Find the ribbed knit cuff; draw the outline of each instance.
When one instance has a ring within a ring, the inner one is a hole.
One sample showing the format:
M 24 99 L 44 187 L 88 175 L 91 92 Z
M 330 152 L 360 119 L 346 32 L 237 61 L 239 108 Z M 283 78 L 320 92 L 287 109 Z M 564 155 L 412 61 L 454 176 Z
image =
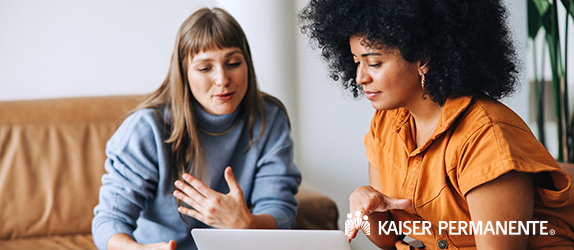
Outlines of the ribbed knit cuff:
M 263 209 L 253 213 L 256 214 L 267 214 L 273 217 L 276 221 L 277 225 L 277 229 L 289 229 L 293 228 L 295 219 L 295 215 L 291 216 L 284 211 L 277 209 L 269 208 L 271 209 Z
M 107 244 L 110 238 L 114 235 L 120 233 L 127 234 L 133 238 L 133 233 L 134 229 L 130 226 L 123 223 L 117 222 L 106 222 L 97 226 L 92 229 L 93 237 L 94 242 L 98 249 L 107 249 Z

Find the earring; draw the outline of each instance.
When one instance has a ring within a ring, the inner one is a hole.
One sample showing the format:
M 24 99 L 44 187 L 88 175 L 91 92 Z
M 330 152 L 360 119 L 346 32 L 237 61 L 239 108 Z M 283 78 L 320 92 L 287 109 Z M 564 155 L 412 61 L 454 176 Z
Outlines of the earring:
M 421 85 L 424 90 L 425 87 L 425 76 L 423 73 L 421 76 Z

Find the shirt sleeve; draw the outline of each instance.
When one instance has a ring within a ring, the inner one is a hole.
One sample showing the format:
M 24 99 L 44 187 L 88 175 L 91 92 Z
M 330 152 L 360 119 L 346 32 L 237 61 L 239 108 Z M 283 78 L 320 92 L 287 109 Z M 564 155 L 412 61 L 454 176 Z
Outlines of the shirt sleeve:
M 94 209 L 95 216 L 92 222 L 92 230 L 94 242 L 99 249 L 106 249 L 109 238 L 115 234 L 122 233 L 132 236 L 136 226 L 136 222 L 147 201 L 153 199 L 158 180 L 157 155 L 157 145 L 158 132 L 150 124 L 151 116 L 146 116 L 136 113 L 126 119 L 106 145 L 106 154 L 105 169 L 107 173 L 103 175 L 99 196 L 99 203 Z
M 266 130 L 269 130 L 269 135 L 263 143 L 262 153 L 257 163 L 257 169 L 255 175 L 251 197 L 252 211 L 253 214 L 267 214 L 272 216 L 277 222 L 277 228 L 292 228 L 294 225 L 298 202 L 294 196 L 297 192 L 301 179 L 301 174 L 299 170 L 293 162 L 293 142 L 290 135 L 290 130 L 286 116 L 280 109 L 276 112 L 272 112 L 273 116 L 267 115 L 267 123 Z
M 378 110 L 374 115 L 371 121 L 371 124 L 369 130 L 365 136 L 364 138 L 364 142 L 366 153 L 367 158 L 369 163 L 374 167 L 378 169 L 380 164 L 378 163 L 376 149 L 377 144 L 376 135 L 377 131 L 378 123 L 380 119 L 380 113 Z
M 502 122 L 494 122 L 485 124 L 479 128 L 468 138 L 459 152 L 460 156 L 460 160 L 457 173 L 459 179 L 458 184 L 463 195 L 466 195 L 469 191 L 478 186 L 491 181 L 506 173 L 513 171 L 528 173 L 553 172 L 559 172 L 560 170 L 556 162 L 548 152 L 530 132 L 511 124 L 507 124 Z

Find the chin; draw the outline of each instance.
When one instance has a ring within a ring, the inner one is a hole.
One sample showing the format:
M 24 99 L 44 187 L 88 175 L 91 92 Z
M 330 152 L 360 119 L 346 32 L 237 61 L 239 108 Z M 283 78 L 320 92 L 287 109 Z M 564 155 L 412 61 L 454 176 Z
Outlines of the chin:
M 399 108 L 392 105 L 380 103 L 375 102 L 371 102 L 373 108 L 380 111 L 391 110 Z

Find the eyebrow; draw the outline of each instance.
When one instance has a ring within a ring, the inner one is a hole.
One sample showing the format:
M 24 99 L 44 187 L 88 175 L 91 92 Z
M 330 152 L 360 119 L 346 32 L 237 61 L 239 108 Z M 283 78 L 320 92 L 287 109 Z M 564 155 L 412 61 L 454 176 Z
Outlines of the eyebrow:
M 382 54 L 380 53 L 374 52 L 371 52 L 367 53 L 361 54 L 361 57 L 365 58 L 363 57 L 374 56 L 382 56 Z M 352 57 L 357 57 L 356 55 L 351 53 L 354 56 Z
M 211 58 L 206 58 L 204 59 L 197 60 L 193 60 L 190 62 L 195 63 L 199 63 L 215 61 Z M 240 50 L 234 50 L 225 54 L 224 57 L 226 58 L 238 53 L 241 54 L 242 54 L 242 51 Z
M 381 53 L 371 52 L 369 53 L 361 54 L 361 57 L 374 56 L 378 56 L 382 55 Z

